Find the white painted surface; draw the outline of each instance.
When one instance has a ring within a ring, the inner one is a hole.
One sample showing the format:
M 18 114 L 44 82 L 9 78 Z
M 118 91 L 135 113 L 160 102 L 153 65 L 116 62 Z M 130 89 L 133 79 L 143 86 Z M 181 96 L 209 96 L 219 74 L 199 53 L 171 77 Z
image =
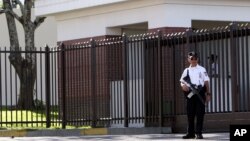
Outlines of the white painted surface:
M 36 7 L 36 11 L 37 15 L 45 15 L 53 13 L 58 13 L 73 10 L 86 8 L 98 6 L 103 5 L 116 3 L 121 2 L 128 1 L 130 0 L 36 0 L 35 7 Z
M 55 18 L 50 16 L 51 17 L 47 17 L 45 21 L 39 26 L 35 32 L 35 43 L 36 47 L 45 47 L 46 43 L 47 44 L 51 46 L 55 46 L 57 43 L 57 31 Z M 10 45 L 9 41 L 9 37 L 7 24 L 5 14 L 1 14 L 0 17 L 0 39 L 0 47 L 7 47 Z M 24 47 L 25 44 L 24 39 L 24 31 L 22 26 L 17 20 L 16 23 L 19 41 L 21 47 Z M 18 9 L 14 11 L 19 14 L 20 12 Z M 32 14 L 33 18 L 34 20 L 34 16 Z
M 232 0 L 158 0 L 154 1 L 148 0 L 94 0 L 90 1 L 78 0 L 57 0 L 53 1 L 47 0 L 38 0 L 36 3 L 36 15 L 51 15 L 55 16 L 58 26 L 57 33 L 58 37 L 57 41 L 69 40 L 83 38 L 106 35 L 119 35 L 121 34 L 120 30 L 114 27 L 119 27 L 140 23 L 148 23 L 148 29 L 163 27 L 191 27 L 191 20 L 207 20 L 230 21 L 249 21 L 250 17 L 249 12 L 250 14 L 250 1 L 240 0 L 236 2 Z
M 143 117 L 145 116 L 144 103 L 144 79 L 135 79 L 133 80 L 129 80 L 128 83 L 128 88 L 129 86 L 128 93 L 128 113 L 130 118 L 135 117 Z M 111 96 L 111 118 L 124 118 L 125 114 L 124 107 L 124 81 L 112 81 L 110 86 Z M 144 120 L 134 120 L 130 119 L 129 122 L 129 127 L 145 127 L 145 123 Z M 111 125 L 111 127 L 124 127 L 124 120 L 116 121 L 112 120 Z

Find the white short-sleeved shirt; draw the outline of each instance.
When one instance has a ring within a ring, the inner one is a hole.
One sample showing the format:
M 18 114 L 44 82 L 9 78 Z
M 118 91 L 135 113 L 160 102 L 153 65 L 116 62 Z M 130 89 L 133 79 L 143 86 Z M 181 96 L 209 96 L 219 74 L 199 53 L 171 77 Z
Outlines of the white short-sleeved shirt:
M 206 70 L 205 68 L 199 65 L 194 66 L 196 67 L 192 67 L 190 66 L 184 70 L 180 79 L 180 82 L 182 82 L 184 77 L 187 76 L 187 70 L 189 70 L 189 74 L 190 78 L 192 84 L 199 85 L 205 86 L 204 85 L 205 81 L 209 81 L 210 80 Z

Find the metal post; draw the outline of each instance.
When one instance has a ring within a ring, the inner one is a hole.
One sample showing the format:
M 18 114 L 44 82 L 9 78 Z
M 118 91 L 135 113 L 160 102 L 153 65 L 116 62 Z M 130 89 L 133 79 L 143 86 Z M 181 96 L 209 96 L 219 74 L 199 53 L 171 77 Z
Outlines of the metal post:
M 46 128 L 49 128 L 51 125 L 51 118 L 50 111 L 51 113 L 50 104 L 50 50 L 48 46 L 46 45 L 45 63 L 46 65 L 45 64 L 46 69 L 45 67 L 46 71 L 45 73 L 46 77 Z
M 95 101 L 97 100 L 96 93 L 96 51 L 95 42 L 92 38 L 91 40 L 91 77 L 92 81 L 91 79 L 92 85 L 91 83 L 92 91 L 92 127 L 96 127 L 97 118 L 96 113 L 97 112 L 96 109 L 97 111 L 96 106 L 97 102 Z
M 231 82 L 232 98 L 232 110 L 233 114 L 237 109 L 236 107 L 237 105 L 237 95 L 236 97 L 237 91 L 237 67 L 235 65 L 231 65 Z M 236 49 L 236 40 L 234 36 L 235 30 L 236 32 L 237 25 L 234 23 L 233 22 L 230 26 L 230 36 L 231 52 L 231 64 L 237 64 Z
M 128 114 L 128 95 L 127 86 L 128 88 L 127 83 L 127 37 L 124 33 L 122 37 L 123 43 L 122 42 L 123 52 L 123 70 L 124 86 L 124 127 L 128 127 L 129 120 L 128 117 L 129 119 Z
M 162 48 L 161 44 L 162 38 L 162 33 L 159 29 L 158 34 L 158 40 L 157 38 L 158 42 L 157 40 L 158 44 L 158 49 L 157 47 L 158 53 L 157 52 L 158 56 L 157 54 L 158 58 L 158 62 L 156 63 L 158 63 L 157 67 L 158 65 L 158 84 L 159 100 L 159 127 L 162 127 L 163 125 L 163 101 L 162 86 Z
M 62 115 L 63 113 L 62 120 L 62 128 L 65 129 L 66 127 L 67 122 L 66 119 L 66 82 L 65 71 L 66 73 L 65 68 L 66 70 L 65 63 L 65 46 L 63 43 L 61 46 L 61 66 L 62 64 L 61 71 L 61 76 L 62 80 L 61 78 L 62 82 L 61 80 L 62 86 L 62 94 L 61 92 L 62 98 Z

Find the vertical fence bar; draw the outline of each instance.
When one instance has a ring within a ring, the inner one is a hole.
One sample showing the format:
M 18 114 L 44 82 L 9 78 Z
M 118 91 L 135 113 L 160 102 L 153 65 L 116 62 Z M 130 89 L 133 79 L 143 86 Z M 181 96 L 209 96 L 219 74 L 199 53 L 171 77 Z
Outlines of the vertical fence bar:
M 250 97 L 249 92 L 250 94 L 250 90 L 249 83 L 250 85 L 249 79 L 250 79 L 249 75 L 248 71 L 249 73 L 249 66 L 250 68 L 249 63 L 248 61 L 250 60 L 249 55 L 246 55 L 246 65 L 247 63 L 246 70 L 247 74 L 245 75 L 247 75 L 246 78 L 247 82 L 246 83 L 248 98 L 247 99 L 249 103 L 250 99 Z M 248 26 L 245 26 L 244 30 L 245 34 L 245 42 L 246 50 L 246 54 L 249 54 L 249 47 L 248 44 L 249 46 L 248 36 L 249 38 L 248 34 L 249 36 L 248 29 L 249 31 Z M 250 109 L 250 104 L 248 103 L 247 110 L 248 112 Z
M 136 45 L 137 47 L 137 51 L 136 49 L 137 55 L 137 65 L 136 65 L 138 69 L 137 70 L 137 92 L 138 96 L 137 98 L 138 108 L 136 116 L 138 120 L 137 119 L 137 123 L 141 123 L 141 98 L 143 94 L 142 94 L 140 90 L 141 88 L 140 81 L 141 83 L 142 78 L 140 77 L 140 73 L 142 73 L 141 68 L 140 70 L 140 65 L 142 62 L 139 57 L 140 57 L 141 51 L 140 53 L 140 48 L 142 48 L 141 44 L 140 46 L 141 40 L 141 36 L 143 35 L 139 35 L 137 40 L 138 40 Z
M 218 95 L 219 89 L 218 85 L 219 81 L 219 77 L 215 77 L 213 82 L 211 82 L 215 84 L 213 84 L 214 88 L 214 94 L 215 92 L 214 96 L 214 100 L 215 98 L 214 103 L 215 111 L 218 112 L 219 112 L 220 108 L 219 101 L 219 93 Z M 213 49 L 212 49 L 215 55 L 218 55 L 218 58 L 216 60 L 218 63 L 219 66 L 219 55 L 217 51 L 215 50 L 217 50 L 216 41 L 216 34 L 217 36 L 216 31 L 216 29 L 214 29 L 213 32 L 213 37 L 212 35 L 211 39 L 213 42 Z M 219 68 L 215 65 L 215 70 L 216 72 L 218 68 L 218 72 L 217 72 L 219 75 L 220 71 L 219 73 Z
M 145 113 L 145 124 L 147 125 L 149 122 L 151 118 L 148 99 L 149 99 L 150 87 L 150 77 L 149 73 L 150 73 L 149 67 L 150 69 L 149 54 L 149 48 L 150 50 L 149 45 L 150 47 L 149 42 L 149 36 L 148 33 L 145 37 L 144 44 L 145 42 L 145 46 L 144 57 L 143 55 L 145 62 L 145 71 L 144 75 L 145 85 L 145 94 L 144 99 L 145 107 L 144 105 Z
M 8 120 L 8 111 L 7 113 L 8 105 L 8 101 L 7 97 L 8 95 L 7 80 L 7 60 L 6 62 L 7 58 L 7 54 L 6 56 L 7 52 L 6 54 L 7 51 L 5 46 L 4 60 L 4 68 L 5 72 L 4 70 L 5 74 L 5 103 L 6 101 L 5 105 L 5 109 L 6 113 L 5 111 L 5 117 L 6 121 L 5 122 L 9 121 Z
M 124 67 L 123 65 L 123 70 L 124 86 L 124 127 L 128 127 L 128 119 L 129 121 L 128 116 L 128 93 L 127 89 L 128 85 L 127 87 L 128 82 L 127 77 L 127 64 L 128 66 L 127 62 L 128 64 L 127 59 L 127 37 L 124 33 L 122 37 L 123 43 L 122 42 L 123 52 L 123 61 L 124 61 L 123 63 Z
M 179 84 L 179 80 L 176 80 L 176 72 L 179 72 L 183 70 L 179 70 L 177 71 L 178 68 L 183 68 L 185 65 L 185 61 L 181 60 L 177 60 L 175 59 L 176 55 L 174 54 L 180 54 L 180 56 L 184 56 L 185 59 L 186 52 L 185 54 L 184 48 L 186 47 L 184 44 L 184 40 L 189 38 L 186 35 L 185 38 L 182 38 L 182 41 L 183 45 L 179 47 L 180 46 L 175 46 L 172 38 L 169 33 L 168 35 L 164 37 L 164 43 L 165 47 L 164 50 L 166 50 L 166 54 L 164 57 L 165 58 L 167 58 L 167 55 L 172 56 L 169 62 L 165 63 L 167 65 L 163 67 L 166 67 L 172 64 L 180 64 L 179 67 L 176 67 L 176 65 L 172 65 L 172 69 L 171 70 L 167 70 L 167 68 L 164 69 L 165 73 L 171 71 L 169 72 L 174 72 L 173 75 L 169 74 L 165 74 L 167 79 L 168 79 L 165 83 L 170 85 L 165 89 L 166 91 L 170 89 L 171 89 L 171 83 L 174 82 L 178 81 L 177 84 Z M 173 83 L 173 87 L 172 85 L 173 90 L 174 98 L 173 96 L 174 102 L 173 107 L 173 112 L 175 115 L 178 114 L 183 113 L 183 107 L 185 106 L 181 106 L 180 101 L 181 98 L 179 93 L 180 91 L 175 87 L 177 83 Z M 175 123 L 173 123 L 173 126 L 175 126 Z M 188 35 L 187 33 L 185 34 Z M 182 63 L 183 61 L 184 63 Z M 177 62 L 178 61 L 180 62 Z
M 210 112 L 215 112 L 214 107 L 214 103 L 213 99 L 215 98 L 214 94 L 215 94 L 213 90 L 214 89 L 213 86 L 212 82 L 214 78 L 213 79 L 212 72 L 212 66 L 210 62 L 209 61 L 209 66 L 207 71 L 209 72 L 210 80 L 209 84 L 210 86 L 210 90 L 213 96 L 211 99 L 211 101 L 209 103 L 208 107 L 211 109 Z M 208 43 L 207 44 L 208 52 L 209 56 L 213 53 L 215 58 L 216 54 L 212 52 L 213 48 L 212 49 L 213 45 L 212 47 L 212 41 L 211 37 L 212 38 L 209 33 L 208 31 L 205 36 L 205 40 L 206 38 Z
M 91 42 L 91 80 L 92 84 L 91 82 L 92 100 L 92 127 L 96 127 L 97 121 L 97 114 L 95 113 L 97 113 L 96 109 L 97 110 L 96 106 L 97 102 L 95 101 L 97 101 L 96 92 L 96 53 L 95 40 L 92 39 Z
M 116 124 L 117 122 L 118 117 L 119 119 L 118 113 L 119 112 L 116 112 L 121 110 L 116 110 L 120 108 L 119 105 L 120 107 L 119 101 L 120 97 L 119 96 L 117 85 L 118 87 L 118 85 L 115 80 L 116 76 L 115 78 L 112 78 L 113 82 L 112 87 L 112 91 L 111 89 L 112 93 L 112 112 L 113 112 L 112 114 L 115 120 L 115 121 L 112 122 Z M 112 50 L 114 49 L 112 48 L 116 48 L 115 46 L 111 46 Z M 116 54 L 115 57 L 117 60 L 117 55 L 119 54 L 115 53 Z M 114 69 L 113 67 L 112 65 L 112 69 Z
M 235 65 L 231 65 L 231 74 L 232 82 L 231 80 L 232 85 L 231 83 L 232 89 L 232 111 L 233 113 L 236 112 L 237 108 L 236 110 L 237 102 L 236 96 L 237 90 L 237 69 Z M 231 64 L 237 64 L 236 56 L 235 52 L 236 54 L 236 39 L 234 38 L 234 34 L 236 30 L 236 24 L 234 23 L 233 22 L 230 26 L 230 37 L 231 51 L 231 55 L 232 59 L 231 60 Z
M 129 85 L 131 86 L 129 90 L 129 108 L 130 118 L 132 118 L 132 120 L 130 120 L 130 124 L 132 121 L 132 125 L 134 123 L 135 119 L 135 114 L 134 116 L 136 105 L 134 103 L 135 95 L 136 95 L 134 91 L 136 87 L 134 86 L 135 84 L 135 57 L 134 59 L 135 51 L 135 44 L 136 40 L 135 39 L 136 37 L 131 35 L 129 40 L 131 41 L 129 45 L 130 45 L 130 49 L 129 54 L 130 56 L 129 65 L 131 69 L 131 73 L 130 72 L 129 70 L 129 74 L 131 74 L 131 77 L 130 75 L 129 78 Z
M 10 89 L 10 107 L 12 110 L 13 106 L 12 97 L 13 94 L 12 89 L 13 91 L 12 81 L 13 77 L 12 79 L 12 67 L 10 63 L 9 68 L 10 74 L 9 78 L 10 80 L 9 81 L 10 85 L 9 83 Z M 13 112 L 12 111 L 10 115 L 11 115 L 10 121 L 12 122 L 10 123 L 13 123 Z M 13 125 L 13 124 L 11 124 L 11 128 Z
M 231 91 L 229 86 L 230 86 L 231 75 L 229 70 L 230 70 L 229 66 L 230 68 L 229 62 L 230 50 L 229 46 L 230 42 L 229 44 L 228 39 L 226 36 L 226 44 L 225 42 L 226 47 L 225 52 L 224 50 L 226 57 L 226 65 L 227 63 L 226 68 L 226 75 L 227 73 L 226 77 L 227 75 L 226 88 L 227 93 L 226 97 L 227 95 L 227 99 L 228 107 L 227 105 L 228 111 L 232 111 L 231 110 L 230 102 L 231 104 L 230 98 L 231 100 L 230 96 L 231 98 L 230 91 Z M 227 28 L 225 31 L 225 35 L 227 36 Z M 217 71 L 216 73 L 218 73 Z
M 44 91 L 43 87 L 43 83 L 44 85 L 43 80 L 43 73 L 40 73 L 40 94 L 41 92 L 40 97 L 41 101 L 43 101 L 43 94 L 42 96 L 43 93 L 43 89 Z M 43 56 L 41 54 L 40 52 L 38 57 L 40 62 L 40 72 L 43 72 Z M 42 50 L 41 46 L 39 51 L 41 52 Z M 43 118 L 44 117 L 44 113 L 41 117 Z M 37 110 L 38 112 L 38 109 Z M 42 125 L 43 127 L 43 124 Z
M 122 118 L 124 114 L 123 107 L 124 106 L 123 99 L 124 94 L 123 92 L 123 88 L 122 90 L 123 86 L 121 86 L 125 83 L 123 81 L 122 83 L 123 73 L 125 69 L 121 68 L 123 67 L 122 62 L 123 58 L 121 57 L 119 57 L 119 64 L 120 62 L 119 69 L 119 76 L 120 80 L 118 84 L 119 86 L 119 106 L 118 110 L 123 112 L 119 112 L 115 114 L 117 114 L 119 119 L 118 120 L 118 124 L 120 123 L 121 125 L 122 121 L 123 123 Z M 118 49 L 119 47 L 118 53 L 119 51 L 119 56 L 121 55 L 122 57 L 123 53 L 123 52 L 122 48 L 123 50 L 122 46 L 123 48 L 122 43 L 122 38 L 120 42 L 119 40 Z
M 86 65 L 86 69 L 88 69 L 86 74 L 87 76 L 87 82 L 86 86 L 87 90 L 87 95 L 88 93 L 87 98 L 88 98 L 86 102 L 87 103 L 86 106 L 87 106 L 86 108 L 88 112 L 88 117 L 87 115 L 88 121 L 87 119 L 88 123 L 86 124 L 90 125 L 91 123 L 91 107 L 88 105 L 91 105 L 91 99 L 90 101 L 91 93 L 91 88 L 88 86 L 92 85 L 90 84 L 91 78 L 91 67 L 88 66 L 91 66 L 91 57 L 90 52 L 91 54 L 91 48 L 89 47 L 86 52 L 87 61 Z
M 79 81 L 77 80 L 79 76 L 77 76 L 78 67 L 77 66 L 77 60 L 79 60 L 75 58 L 77 58 L 77 51 L 78 53 L 77 45 L 73 45 L 73 49 L 72 54 L 73 55 L 72 60 L 74 62 L 70 63 L 72 64 L 72 68 L 74 68 L 71 74 L 72 74 L 72 85 L 73 83 L 72 88 L 72 95 L 71 93 L 72 101 L 72 109 L 74 109 L 73 113 L 70 115 L 72 115 L 71 120 L 73 125 L 76 125 L 78 119 L 77 116 L 78 109 L 77 102 L 77 98 L 76 100 L 77 94 L 77 85 L 79 85 Z
M 69 57 L 70 59 L 69 63 L 71 64 L 70 71 L 71 89 L 70 96 L 71 102 L 70 106 L 72 110 L 71 111 L 70 123 L 71 125 L 75 125 L 76 108 L 75 104 L 76 105 L 75 97 L 76 95 L 76 87 L 77 83 L 76 85 L 77 79 L 76 81 L 75 73 L 77 69 L 76 64 L 75 66 L 76 59 L 75 61 L 76 53 L 75 55 L 76 49 L 76 45 L 72 45 L 71 48 L 71 52 Z
M 81 65 L 83 60 L 82 51 L 83 49 L 81 44 L 79 44 L 78 47 L 78 61 L 79 59 L 78 64 L 78 75 L 77 73 L 79 82 L 78 91 L 78 97 L 77 95 L 78 100 L 77 101 L 79 109 L 78 107 L 78 112 L 77 119 L 78 117 L 78 122 L 77 126 L 81 126 L 83 125 L 82 122 L 83 117 L 82 114 L 83 110 L 82 107 L 83 109 L 82 105 L 82 101 L 81 97 L 83 92 L 83 82 L 84 82 L 82 78 L 83 72 L 82 67 L 83 69 L 83 65 Z
M 101 87 L 104 82 L 103 81 L 102 76 L 105 76 L 100 74 L 103 70 L 103 60 L 105 59 L 102 54 L 101 49 L 104 48 L 109 49 L 111 45 L 110 44 L 111 40 L 110 39 L 105 42 L 105 47 L 99 46 L 96 45 L 96 56 L 97 54 L 96 62 L 100 65 L 95 66 L 97 67 L 96 79 L 99 81 L 96 81 L 97 89 L 97 96 L 99 101 L 96 103 L 100 103 L 98 105 L 98 118 L 100 118 L 100 124 L 105 127 L 106 125 L 107 127 L 107 118 L 106 120 L 107 115 L 107 111 L 103 108 L 105 108 L 106 101 L 107 102 L 105 98 L 107 97 L 106 95 L 106 91 Z
M 73 80 L 72 82 L 73 76 L 73 70 L 75 69 L 71 67 L 73 67 L 73 63 L 72 58 L 74 57 L 72 52 L 75 50 L 71 48 L 73 48 L 73 44 L 69 44 L 71 45 L 67 45 L 66 48 L 65 58 L 67 58 L 67 60 L 65 60 L 66 64 L 66 67 L 65 68 L 67 71 L 65 76 L 67 81 L 67 90 L 66 90 L 67 92 L 66 97 L 67 105 L 66 110 L 67 114 L 66 119 L 67 117 L 67 123 L 70 125 L 72 125 L 72 115 L 73 117 L 72 113 L 74 113 L 70 110 L 67 109 L 72 108 L 73 104 L 72 100 L 73 100 L 72 96 L 73 90 L 72 92 L 73 88 Z
M 55 53 L 54 51 L 53 53 L 55 62 L 54 65 L 55 63 L 54 68 L 55 69 L 54 72 L 55 76 L 54 78 L 55 82 L 54 80 L 55 92 L 54 90 L 55 94 L 55 105 L 56 103 L 55 111 L 56 109 L 59 113 L 58 112 L 58 117 L 61 117 L 60 116 L 60 112 L 59 112 L 61 108 L 60 109 L 59 102 L 59 94 L 58 96 L 59 89 L 58 91 L 59 85 L 59 74 L 57 73 L 58 69 L 58 63 L 59 65 L 58 61 L 60 60 L 58 56 L 58 52 L 59 48 L 58 47 L 54 48 Z M 55 118 L 57 117 L 55 115 L 54 118 L 55 122 L 54 120 L 56 126 L 60 124 L 59 121 L 60 121 L 59 118 Z
M 66 81 L 65 72 L 66 74 L 65 69 L 66 69 L 65 64 L 65 46 L 63 43 L 61 46 L 61 65 L 62 65 L 61 69 L 62 67 L 61 72 L 62 70 L 61 75 L 62 91 L 61 96 L 62 94 L 62 113 L 63 111 L 62 115 L 63 113 L 62 118 L 62 128 L 65 129 L 66 127 L 67 122 L 66 119 Z
M 81 113 L 82 111 L 80 99 L 81 95 L 79 94 L 81 94 L 81 90 L 82 82 L 81 77 L 82 73 L 81 68 L 81 61 L 83 60 L 81 54 L 81 46 L 79 45 L 77 45 L 77 67 L 78 65 L 77 69 L 78 70 L 77 73 L 78 78 L 77 76 L 78 81 L 77 90 L 77 107 L 80 107 L 78 108 L 77 109 L 77 124 L 75 125 L 80 126 L 81 124 Z
M 55 49 L 51 48 L 51 107 L 50 111 L 54 111 L 55 109 L 54 110 L 55 106 L 55 94 L 54 89 L 55 91 L 55 87 L 54 83 L 55 85 L 55 80 L 56 80 L 54 76 L 55 76 L 54 71 L 55 64 L 53 63 L 55 63 L 53 50 Z M 54 123 L 55 119 L 54 121 L 54 116 L 51 116 L 51 121 L 53 125 L 55 125 Z
M 158 68 L 158 84 L 159 100 L 158 98 L 159 102 L 159 127 L 162 127 L 163 123 L 163 107 L 162 107 L 163 105 L 162 100 L 163 102 L 162 87 L 162 48 L 161 44 L 162 38 L 162 32 L 158 30 L 158 40 L 157 38 L 158 46 L 157 48 L 158 52 L 158 56 L 157 54 L 158 58 L 157 60 L 158 66 L 157 64 Z
M 215 54 L 218 54 L 218 59 L 217 57 L 218 65 L 220 65 L 222 64 L 222 57 L 220 51 L 220 39 L 219 41 L 220 33 L 219 28 L 216 28 L 215 39 L 216 40 L 215 43 Z M 218 109 L 219 107 L 218 111 L 221 112 L 222 112 L 222 105 L 223 107 L 222 99 L 221 86 L 221 82 L 222 78 L 220 77 L 217 78 L 219 79 L 216 79 L 217 84 L 216 85 L 218 89 L 219 90 L 215 92 L 219 92 L 217 94 L 217 99 Z M 223 73 L 221 71 L 221 69 L 222 68 L 218 67 L 218 74 L 219 74 Z M 216 68 L 216 65 L 215 66 Z
M 226 110 L 226 104 L 227 106 L 226 100 L 226 96 L 227 98 L 225 88 L 226 84 L 225 86 L 226 80 L 225 69 L 227 64 L 226 63 L 222 63 L 221 71 L 223 75 L 222 76 L 222 89 L 223 87 L 222 91 L 222 95 L 223 107 L 223 112 L 227 111 Z M 220 50 L 222 53 L 221 52 L 222 62 L 225 62 L 225 52 L 224 54 L 225 50 L 224 39 L 223 32 L 224 34 L 223 29 L 220 30 L 221 38 L 221 48 Z
M 156 66 L 157 59 L 156 61 L 157 53 L 156 55 L 157 51 L 156 49 L 157 47 L 155 36 L 155 34 L 151 34 L 149 39 L 150 41 L 150 45 L 152 45 L 152 57 L 150 53 L 149 52 L 150 57 L 149 55 L 150 61 L 149 60 L 150 64 L 150 80 L 152 81 L 150 81 L 152 88 L 150 93 L 149 94 L 149 99 L 147 100 L 151 101 L 151 99 L 153 99 L 152 102 L 152 108 L 150 109 L 151 115 L 151 124 L 156 124 L 158 119 L 157 118 L 159 117 L 155 116 L 158 114 L 156 114 L 158 109 L 156 108 L 158 108 L 158 104 L 156 102 L 158 94 L 157 91 L 156 87 L 157 85 L 157 64 Z M 151 95 L 154 94 L 156 93 L 156 95 L 154 96 Z
M 45 58 L 45 67 L 46 71 L 45 72 L 46 78 L 45 82 L 46 80 L 46 128 L 49 128 L 51 125 L 51 117 L 50 113 L 51 109 L 49 108 L 51 108 L 50 103 L 50 95 L 51 97 L 50 92 L 50 50 L 48 46 L 46 46 L 45 51 L 46 49 Z
M 36 73 L 36 79 L 37 79 L 34 87 L 35 89 L 35 96 L 37 100 L 38 98 L 38 74 L 40 73 Z M 37 54 L 36 52 L 35 56 L 37 71 L 38 69 L 38 64 L 42 64 L 40 63 L 38 63 L 37 60 Z M 16 91 L 16 102 L 17 100 L 18 94 L 17 90 Z M 38 121 L 38 116 L 36 116 L 35 120 Z M 35 111 L 38 112 L 39 109 L 37 107 Z M 38 127 L 38 122 L 36 122 L 36 126 Z M 17 89 L 17 83 L 18 82 L 16 82 L 16 90 Z M 16 121 L 18 118 L 19 117 L 16 117 Z M 17 77 L 17 75 L 16 73 L 16 77 Z M 16 80 L 17 81 L 17 78 L 16 79 Z M 17 114 L 17 111 L 16 112 Z
M 103 124 L 105 120 L 104 109 L 101 108 L 105 105 L 102 104 L 106 102 L 104 98 L 106 96 L 102 95 L 106 92 L 99 90 L 101 89 L 100 86 L 102 80 L 99 74 L 101 70 L 102 62 L 100 60 L 101 57 L 99 53 L 100 46 L 97 46 L 97 41 L 95 40 L 94 44 L 95 50 L 94 55 L 95 59 L 95 75 L 94 73 L 95 77 L 94 81 L 95 83 L 95 103 L 96 107 L 95 110 L 96 122 L 96 126 L 101 126 L 105 125 Z M 106 49 L 107 47 L 108 49 L 108 43 L 106 42 L 109 42 L 107 38 L 106 41 L 104 45 Z
M 175 103 L 173 104 L 178 104 L 179 106 L 179 102 L 177 102 L 177 100 L 180 101 L 177 97 L 178 95 L 176 88 L 176 82 L 175 84 L 176 78 L 176 72 L 175 74 L 176 70 L 176 65 L 173 64 L 176 64 L 176 58 L 175 60 L 176 54 L 175 56 L 176 52 L 179 53 L 180 53 L 178 49 L 176 47 L 174 43 L 175 42 L 171 42 L 173 43 L 172 47 L 171 45 L 168 40 L 170 39 L 167 39 L 166 43 L 166 47 L 164 48 L 167 48 L 168 44 L 170 44 L 169 46 L 173 49 L 171 50 L 172 52 L 172 56 L 171 60 L 172 60 L 173 67 L 171 71 L 174 72 L 172 78 L 173 79 L 170 79 L 172 77 L 169 77 L 169 80 L 168 83 L 171 84 L 171 80 L 173 80 L 174 82 L 172 88 L 173 86 L 174 99 Z M 177 112 L 176 109 L 177 111 L 176 105 L 174 105 L 175 109 L 174 107 L 174 114 L 178 113 Z M 180 111 L 179 109 L 178 114 Z M 188 37 L 185 38 L 188 39 Z M 168 54 L 171 55 L 171 53 Z M 169 86 L 168 90 L 170 88 Z M 171 75 L 166 75 L 169 76 Z M 177 84 L 179 84 L 178 82 Z
M 80 98 L 82 100 L 81 107 L 84 110 L 81 110 L 81 115 L 82 117 L 81 116 L 82 123 L 80 124 L 84 125 L 86 124 L 87 116 L 87 108 L 85 108 L 86 98 L 84 98 L 87 92 L 86 91 L 86 83 L 85 81 L 87 80 L 86 73 L 86 66 L 87 62 L 86 59 L 87 61 L 86 56 L 86 47 L 84 46 L 86 46 L 83 42 L 81 45 L 81 51 L 82 61 L 80 67 L 81 65 L 82 70 L 82 74 L 81 78 L 82 82 L 82 87 L 81 91 L 82 90 Z
M 104 84 L 107 84 L 107 82 L 105 83 L 103 77 L 105 77 L 105 74 L 102 75 L 101 73 L 102 73 L 104 69 L 103 68 L 103 62 L 105 59 L 105 57 L 103 57 L 101 49 L 106 49 L 107 51 L 109 47 L 110 49 L 111 44 L 109 43 L 112 42 L 110 39 L 106 39 L 105 44 L 104 42 L 104 47 L 96 45 L 95 44 L 96 50 L 96 91 L 96 97 L 98 98 L 96 102 L 99 103 L 97 109 L 97 118 L 100 120 L 99 125 L 102 126 L 106 127 L 108 125 L 107 122 L 107 117 L 108 111 L 104 108 L 106 108 L 105 105 L 107 101 L 106 99 L 107 97 L 107 91 L 103 89 L 102 85 Z M 108 82 L 112 82 L 110 81 L 108 80 Z
M 145 74 L 144 69 L 144 58 L 143 60 L 144 51 L 143 53 L 145 45 L 144 42 L 144 34 L 141 34 L 140 41 L 138 45 L 139 45 L 139 47 L 138 51 L 140 55 L 138 57 L 139 62 L 138 65 L 139 70 L 138 74 L 140 79 L 138 84 L 140 88 L 139 91 L 140 94 L 141 92 L 141 97 L 139 98 L 140 100 L 140 108 L 139 112 L 140 114 L 139 113 L 140 118 L 139 122 L 144 124 L 145 126 L 145 122 L 144 118 L 145 114 L 144 109 L 144 102 L 145 104 L 144 97 L 145 96 L 144 89 L 144 72 Z
M 244 82 L 245 80 L 245 61 L 244 57 L 245 59 L 244 43 L 244 38 L 243 31 L 242 27 L 240 27 L 240 31 L 238 33 L 241 39 L 238 40 L 240 40 L 239 43 L 239 60 L 240 60 L 239 77 L 240 81 L 239 79 L 240 90 L 239 88 L 241 96 L 240 95 L 240 100 L 241 106 L 240 104 L 241 110 L 242 112 L 246 112 L 247 101 L 245 100 L 247 100 L 245 88 Z

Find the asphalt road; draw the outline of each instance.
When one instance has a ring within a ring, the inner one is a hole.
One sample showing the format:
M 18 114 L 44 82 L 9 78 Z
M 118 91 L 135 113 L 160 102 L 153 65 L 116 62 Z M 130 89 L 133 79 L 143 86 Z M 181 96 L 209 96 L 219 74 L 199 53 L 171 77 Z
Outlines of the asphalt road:
M 113 140 L 118 141 L 150 141 L 148 140 L 153 141 L 151 140 L 158 141 L 164 141 L 168 140 L 175 141 L 183 141 L 182 136 L 184 135 L 182 134 L 143 134 L 141 135 L 110 135 L 90 136 L 67 136 L 61 137 L 57 136 L 35 137 L 0 137 L 0 141 L 82 141 L 86 140 L 91 141 L 109 141 Z M 203 134 L 204 138 L 202 141 L 225 141 L 229 140 L 229 133 L 205 133 L 207 134 Z

